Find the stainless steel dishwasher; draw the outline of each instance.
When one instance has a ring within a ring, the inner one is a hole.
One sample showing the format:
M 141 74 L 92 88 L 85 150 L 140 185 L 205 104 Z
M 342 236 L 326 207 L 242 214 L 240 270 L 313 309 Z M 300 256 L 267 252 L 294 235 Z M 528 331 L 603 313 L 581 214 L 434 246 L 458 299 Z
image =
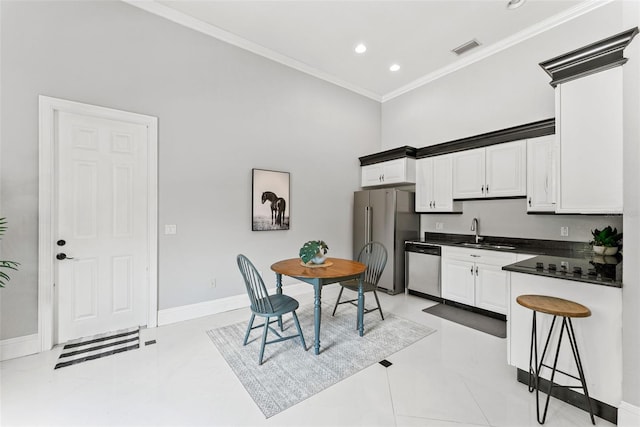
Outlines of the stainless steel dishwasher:
M 439 246 L 422 242 L 409 241 L 405 243 L 406 281 L 406 285 L 408 292 L 416 295 L 426 297 L 438 301 L 442 301 L 441 292 L 441 247 Z

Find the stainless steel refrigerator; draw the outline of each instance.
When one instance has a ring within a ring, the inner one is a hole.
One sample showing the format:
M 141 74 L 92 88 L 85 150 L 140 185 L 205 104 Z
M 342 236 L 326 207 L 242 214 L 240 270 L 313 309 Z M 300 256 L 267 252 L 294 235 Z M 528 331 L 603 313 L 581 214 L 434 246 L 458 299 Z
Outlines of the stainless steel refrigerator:
M 388 260 L 384 271 L 378 287 L 390 294 L 404 293 L 405 281 L 405 262 L 404 241 L 419 239 L 419 215 L 415 213 L 415 192 L 393 189 L 375 189 L 354 192 L 353 253 L 356 260 L 362 246 L 371 241 L 378 241 L 384 245 L 388 253 Z

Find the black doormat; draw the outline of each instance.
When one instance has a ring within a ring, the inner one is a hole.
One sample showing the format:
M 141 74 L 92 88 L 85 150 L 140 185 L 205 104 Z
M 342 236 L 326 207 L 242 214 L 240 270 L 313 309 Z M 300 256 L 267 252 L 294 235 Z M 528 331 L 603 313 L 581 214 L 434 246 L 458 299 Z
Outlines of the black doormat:
M 98 335 L 90 337 L 83 338 L 69 342 L 64 346 L 57 363 L 54 369 L 65 367 L 119 353 L 139 348 L 139 327 L 127 329 Z
M 422 310 L 422 311 L 442 318 L 477 330 L 501 338 L 506 338 L 506 321 L 490 317 L 467 310 L 449 305 L 441 304 L 436 305 Z

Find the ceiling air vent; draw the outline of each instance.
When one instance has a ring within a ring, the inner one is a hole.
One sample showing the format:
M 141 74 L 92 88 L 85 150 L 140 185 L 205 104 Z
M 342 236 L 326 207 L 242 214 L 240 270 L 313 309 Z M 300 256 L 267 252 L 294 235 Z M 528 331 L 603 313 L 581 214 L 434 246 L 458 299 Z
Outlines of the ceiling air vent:
M 473 40 L 467 42 L 451 50 L 455 53 L 458 55 L 461 55 L 466 52 L 480 46 L 480 44 L 477 40 L 473 39 Z

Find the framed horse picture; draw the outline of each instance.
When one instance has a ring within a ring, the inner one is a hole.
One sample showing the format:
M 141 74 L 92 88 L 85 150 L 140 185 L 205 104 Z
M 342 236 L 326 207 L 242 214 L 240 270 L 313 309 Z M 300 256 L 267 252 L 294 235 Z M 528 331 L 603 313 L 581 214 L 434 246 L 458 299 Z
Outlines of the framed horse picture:
M 290 174 L 287 172 L 283 172 L 259 169 L 252 169 L 252 231 L 288 230 L 290 225 Z

